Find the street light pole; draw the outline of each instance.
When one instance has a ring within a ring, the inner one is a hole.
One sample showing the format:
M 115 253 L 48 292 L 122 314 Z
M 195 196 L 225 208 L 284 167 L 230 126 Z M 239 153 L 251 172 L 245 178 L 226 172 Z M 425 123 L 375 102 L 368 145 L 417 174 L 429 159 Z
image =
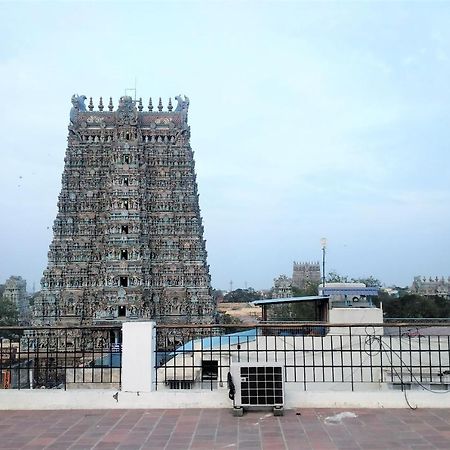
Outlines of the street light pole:
M 326 253 L 327 239 L 325 238 L 321 238 L 320 242 L 322 250 L 322 287 L 323 285 L 322 296 L 323 294 L 324 296 L 323 291 L 325 287 L 325 259 Z

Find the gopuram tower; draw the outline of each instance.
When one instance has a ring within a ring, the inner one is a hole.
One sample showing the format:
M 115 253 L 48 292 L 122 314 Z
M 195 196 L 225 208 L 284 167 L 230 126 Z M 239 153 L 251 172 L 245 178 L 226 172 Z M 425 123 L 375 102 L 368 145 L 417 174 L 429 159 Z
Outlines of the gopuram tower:
M 34 325 L 81 325 L 117 323 L 124 320 L 153 319 L 161 323 L 210 323 L 213 319 L 215 307 L 212 297 L 198 196 L 193 154 L 190 144 L 190 129 L 187 122 L 189 100 L 178 95 L 175 109 L 170 101 L 165 112 L 160 98 L 155 112 L 150 98 L 146 112 L 141 100 L 135 101 L 129 96 L 121 97 L 116 111 L 111 98 L 106 109 L 101 98 L 96 112 L 91 97 L 86 110 L 86 96 L 73 95 L 67 148 L 57 215 L 53 228 L 53 238 L 48 255 L 48 264 L 42 279 L 42 291 L 34 306 Z

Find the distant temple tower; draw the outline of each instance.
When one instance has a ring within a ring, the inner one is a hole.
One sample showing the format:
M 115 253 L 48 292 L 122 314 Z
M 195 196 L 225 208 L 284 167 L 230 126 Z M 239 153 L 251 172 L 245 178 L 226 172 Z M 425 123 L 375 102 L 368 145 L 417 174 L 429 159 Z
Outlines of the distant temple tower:
M 42 279 L 42 291 L 34 306 L 34 325 L 56 324 L 67 325 L 117 323 L 124 320 L 151 319 L 164 323 L 210 323 L 216 309 L 212 297 L 198 197 L 193 155 L 190 145 L 190 129 L 187 123 L 189 100 L 178 95 L 175 109 L 170 98 L 166 112 L 160 99 L 155 112 L 150 98 L 146 112 L 140 99 L 136 102 L 129 96 L 122 96 L 115 112 L 111 97 L 106 107 L 101 97 L 96 112 L 91 97 L 86 110 L 85 96 L 73 95 L 67 149 L 53 237 L 48 256 L 48 264 Z
M 425 296 L 438 296 L 450 299 L 450 276 L 446 279 L 443 277 L 440 278 L 436 276 L 435 278 L 430 277 L 427 279 L 426 277 L 416 276 L 410 289 L 411 293 L 413 293 Z
M 279 277 L 274 279 L 274 283 L 272 291 L 272 298 L 287 298 L 292 297 L 292 279 L 287 277 L 286 275 L 280 275 Z
M 29 301 L 28 296 L 26 290 L 26 280 L 19 276 L 12 276 L 6 280 L 3 293 L 3 298 L 8 300 L 16 306 L 19 317 L 19 324 L 27 324 L 29 320 Z
M 321 281 L 321 273 L 320 266 L 319 262 L 294 262 L 293 267 L 292 286 L 300 289 L 304 289 L 308 288 L 312 284 L 319 284 Z

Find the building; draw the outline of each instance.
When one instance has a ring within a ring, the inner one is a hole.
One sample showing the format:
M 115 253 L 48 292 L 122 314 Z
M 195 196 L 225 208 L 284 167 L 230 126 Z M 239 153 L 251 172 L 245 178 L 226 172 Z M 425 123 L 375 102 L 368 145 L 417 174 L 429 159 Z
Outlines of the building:
M 274 279 L 274 283 L 272 295 L 272 298 L 285 298 L 292 297 L 292 279 L 287 277 L 286 275 L 280 275 L 279 277 Z
M 161 97 L 154 111 L 151 97 L 146 112 L 140 98 L 137 102 L 128 96 L 122 96 L 115 111 L 112 97 L 106 107 L 101 97 L 96 112 L 91 97 L 87 109 L 85 96 L 73 95 L 67 148 L 57 215 L 53 228 L 53 238 L 48 255 L 48 265 L 41 280 L 42 290 L 35 302 L 33 321 L 35 325 L 57 324 L 66 325 L 107 324 L 136 319 L 153 319 L 161 323 L 210 323 L 216 308 L 212 298 L 194 166 L 193 152 L 190 146 L 190 129 L 187 122 L 189 99 L 176 96 L 177 106 L 173 107 L 171 98 L 164 112 Z
M 319 262 L 294 262 L 293 267 L 292 286 L 299 289 L 306 289 L 313 285 L 318 285 L 321 281 L 321 271 Z
M 413 293 L 425 296 L 440 296 L 446 298 L 450 298 L 450 276 L 446 279 L 443 277 L 440 278 L 436 276 L 435 278 L 430 277 L 427 279 L 426 277 L 416 276 L 410 289 L 411 293 Z
M 326 283 L 325 286 L 321 285 L 318 287 L 319 296 L 326 296 L 330 297 L 330 309 L 337 308 L 374 308 L 372 297 L 378 296 L 380 290 L 376 287 L 367 287 L 366 284 L 357 282 L 352 283 L 342 282 L 344 283 L 337 282 L 335 283 Z
M 26 291 L 26 280 L 19 276 L 12 276 L 5 281 L 2 297 L 15 305 L 17 309 L 19 317 L 19 322 L 22 324 L 28 323 L 30 311 L 29 308 L 29 299 L 28 295 Z

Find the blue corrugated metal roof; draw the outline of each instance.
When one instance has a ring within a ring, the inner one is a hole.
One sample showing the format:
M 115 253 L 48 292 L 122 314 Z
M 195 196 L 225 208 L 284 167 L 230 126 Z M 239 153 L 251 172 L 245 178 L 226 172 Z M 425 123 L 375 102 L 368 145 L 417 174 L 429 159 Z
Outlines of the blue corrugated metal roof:
M 257 306 L 267 304 L 292 303 L 297 302 L 298 302 L 326 300 L 330 300 L 328 296 L 306 296 L 302 297 L 296 297 L 282 298 L 270 299 L 258 300 L 251 302 L 252 304 Z
M 97 368 L 100 367 L 113 368 L 117 368 L 121 367 L 121 363 L 122 359 L 121 353 L 117 353 L 113 352 L 115 353 L 108 353 L 103 356 L 96 359 L 91 363 L 91 367 Z
M 377 296 L 379 289 L 374 287 L 362 287 L 358 288 L 350 287 L 349 288 L 343 287 L 339 287 L 335 288 L 333 287 L 327 288 L 325 285 L 325 288 L 321 288 L 321 291 L 328 296 L 333 295 L 350 295 L 361 296 L 359 295 L 366 296 Z
M 205 350 L 217 348 L 223 345 L 227 346 L 250 342 L 256 339 L 257 333 L 256 328 L 244 331 L 230 334 L 226 335 L 216 336 L 212 336 L 204 338 L 191 341 L 181 346 L 176 349 L 175 353 L 182 352 L 191 351 L 197 346 L 201 349 Z

